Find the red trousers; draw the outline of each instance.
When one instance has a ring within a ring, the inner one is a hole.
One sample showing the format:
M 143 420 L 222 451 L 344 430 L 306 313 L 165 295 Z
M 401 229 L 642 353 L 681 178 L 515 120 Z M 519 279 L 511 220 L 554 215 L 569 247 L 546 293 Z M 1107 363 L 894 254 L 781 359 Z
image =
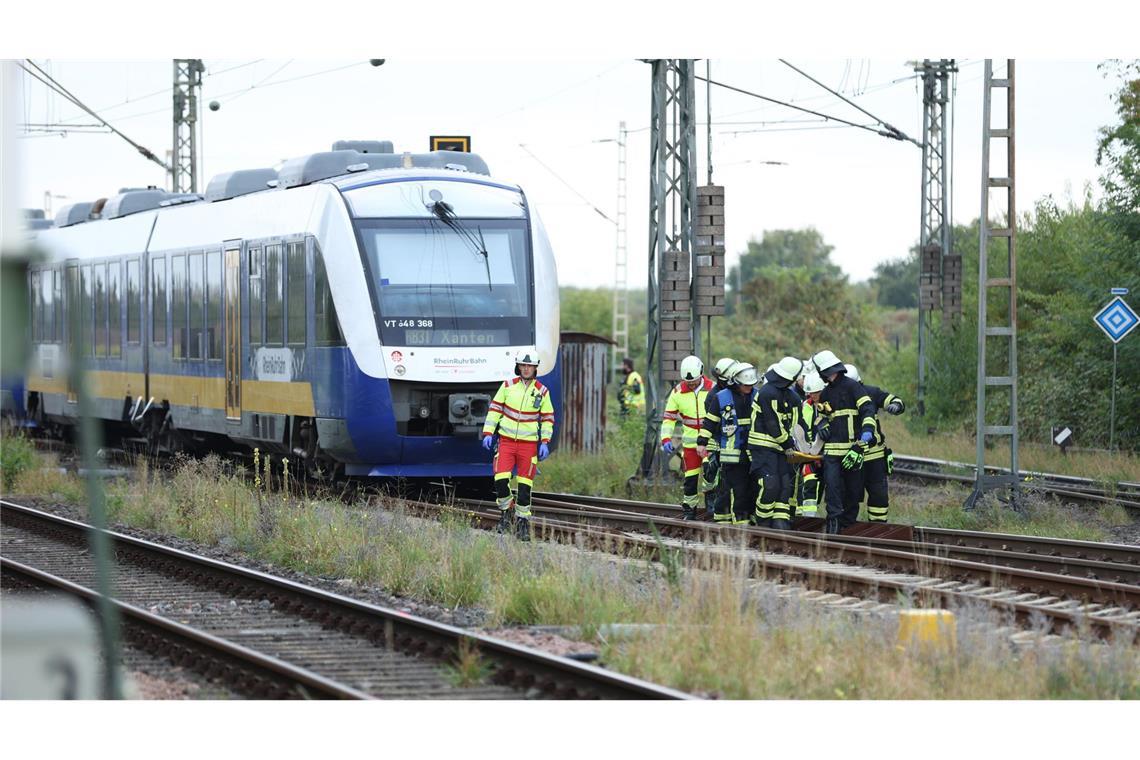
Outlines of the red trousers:
M 512 471 L 517 471 L 518 494 L 514 501 L 517 517 L 530 517 L 531 492 L 536 471 L 538 442 L 517 440 L 500 435 L 497 454 L 493 465 L 496 496 L 500 509 L 505 510 L 510 508 L 512 500 L 509 484 Z

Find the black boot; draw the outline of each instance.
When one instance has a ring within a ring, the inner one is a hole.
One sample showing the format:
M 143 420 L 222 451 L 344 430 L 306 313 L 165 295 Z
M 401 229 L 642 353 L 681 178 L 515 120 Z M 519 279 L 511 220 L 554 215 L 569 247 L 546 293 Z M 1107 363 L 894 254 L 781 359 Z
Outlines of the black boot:
M 686 505 L 682 505 L 683 509 L 682 518 L 680 519 L 687 521 L 694 520 L 696 516 L 694 508 L 690 506 Z
M 511 523 L 510 510 L 508 509 L 503 509 L 500 513 L 500 518 L 496 530 L 498 534 L 505 534 L 510 532 Z
M 528 542 L 531 540 L 529 526 L 529 519 L 524 517 L 519 517 L 516 522 L 516 537 L 521 541 Z
M 827 534 L 834 535 L 840 533 L 840 525 L 839 518 L 829 516 L 826 520 L 826 524 L 825 529 Z
M 781 518 L 773 518 L 771 522 L 771 528 L 774 530 L 778 530 L 782 531 L 791 529 L 791 524 L 789 520 Z

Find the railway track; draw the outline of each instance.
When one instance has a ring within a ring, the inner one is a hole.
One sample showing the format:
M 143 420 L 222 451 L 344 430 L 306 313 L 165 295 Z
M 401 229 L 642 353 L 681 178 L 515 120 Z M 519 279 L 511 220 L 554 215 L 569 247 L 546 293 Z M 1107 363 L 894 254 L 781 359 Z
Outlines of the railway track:
M 1022 483 L 1025 488 L 1093 505 L 1106 504 L 1117 504 L 1131 511 L 1140 513 L 1140 483 L 1123 481 L 1108 485 L 1091 479 L 1074 476 L 1021 470 Z M 959 462 L 901 455 L 896 454 L 892 477 L 901 477 L 922 482 L 956 482 L 973 485 L 976 466 Z M 996 473 L 1008 473 L 1007 469 L 988 466 L 987 470 Z
M 557 539 L 584 527 L 599 534 L 592 541 L 598 545 L 613 544 L 615 536 L 653 556 L 662 548 L 649 534 L 653 529 L 695 558 L 710 548 L 745 547 L 757 553 L 750 570 L 756 577 L 804 582 L 827 592 L 864 595 L 890 602 L 897 593 L 916 595 L 943 607 L 979 600 L 1026 621 L 1042 615 L 1054 633 L 1084 627 L 1105 638 L 1118 631 L 1135 636 L 1140 624 L 1140 553 L 1128 547 L 1105 545 L 1099 556 L 1104 556 L 1110 548 L 1127 554 L 1114 554 L 1121 562 L 1075 556 L 1093 553 L 1091 547 L 1069 548 L 1070 557 L 1057 554 L 1056 547 L 1064 542 L 1045 538 L 1046 543 L 1008 544 L 1007 548 L 981 542 L 975 546 L 967 545 L 968 532 L 957 531 L 940 536 L 946 543 L 852 535 L 820 537 L 803 531 L 780 531 L 679 520 L 679 507 L 654 503 L 541 494 L 536 497 L 533 509 L 543 522 L 540 527 Z M 469 502 L 482 522 L 495 519 L 491 503 Z
M 684 693 L 465 630 L 333 594 L 262 573 L 111 532 L 116 562 L 115 602 L 125 620 L 129 640 L 174 657 L 210 677 L 235 679 L 239 692 L 270 697 L 522 699 L 526 698 L 688 698 Z M 0 570 L 5 585 L 52 588 L 93 602 L 94 562 L 85 552 L 89 526 L 6 501 L 0 501 Z M 476 653 L 487 673 L 478 683 L 465 684 L 446 669 L 462 652 Z

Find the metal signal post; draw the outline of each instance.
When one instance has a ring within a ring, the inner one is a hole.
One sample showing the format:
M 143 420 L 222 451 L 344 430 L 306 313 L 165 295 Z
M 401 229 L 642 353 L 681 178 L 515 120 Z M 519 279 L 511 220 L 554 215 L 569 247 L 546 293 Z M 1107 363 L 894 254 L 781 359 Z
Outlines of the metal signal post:
M 204 65 L 201 59 L 174 59 L 173 114 L 173 152 L 170 166 L 171 180 L 171 191 L 177 193 L 194 193 L 198 191 L 199 180 L 198 142 L 197 131 L 199 119 L 200 97 Z

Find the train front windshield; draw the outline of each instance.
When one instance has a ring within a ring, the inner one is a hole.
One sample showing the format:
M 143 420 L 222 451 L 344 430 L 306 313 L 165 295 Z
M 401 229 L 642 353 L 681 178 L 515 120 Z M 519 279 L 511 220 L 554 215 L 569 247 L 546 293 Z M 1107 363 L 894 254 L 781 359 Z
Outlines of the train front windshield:
M 380 334 L 385 345 L 459 347 L 526 345 L 534 342 L 531 252 L 523 198 L 517 191 L 472 183 L 440 181 L 417 181 L 383 184 L 347 192 L 379 310 Z

